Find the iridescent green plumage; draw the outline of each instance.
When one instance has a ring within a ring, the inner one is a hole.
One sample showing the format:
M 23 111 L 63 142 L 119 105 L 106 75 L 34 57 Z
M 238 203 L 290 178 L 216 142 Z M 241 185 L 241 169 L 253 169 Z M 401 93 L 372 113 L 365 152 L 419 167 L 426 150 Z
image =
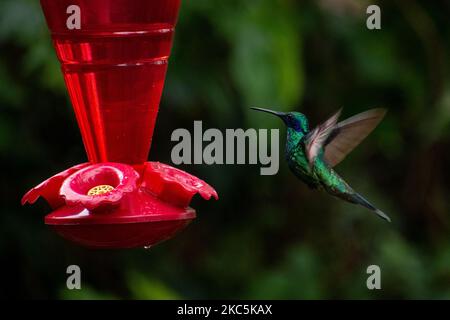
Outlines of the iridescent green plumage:
M 313 189 L 321 189 L 336 197 L 352 203 L 361 205 L 371 210 L 386 220 L 390 221 L 389 217 L 371 204 L 359 194 L 352 189 L 336 172 L 333 168 L 339 162 L 371 132 L 381 120 L 386 112 L 382 109 L 372 109 L 337 124 L 340 111 L 321 125 L 310 131 L 307 118 L 303 114 L 296 112 L 283 113 L 259 108 L 252 109 L 273 114 L 281 118 L 287 126 L 287 136 L 285 157 L 289 167 L 295 175 Z

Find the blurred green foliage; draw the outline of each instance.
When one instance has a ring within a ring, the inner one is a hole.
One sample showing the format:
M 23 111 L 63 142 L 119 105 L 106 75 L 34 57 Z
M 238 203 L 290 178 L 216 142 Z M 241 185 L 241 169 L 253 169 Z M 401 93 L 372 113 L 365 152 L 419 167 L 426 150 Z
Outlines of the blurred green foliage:
M 291 175 L 283 162 L 277 176 L 259 176 L 259 166 L 183 166 L 216 186 L 221 198 L 218 202 L 195 201 L 199 218 L 177 237 L 150 250 L 94 251 L 74 246 L 61 239 L 43 225 L 43 216 L 49 209 L 43 201 L 32 207 L 20 208 L 20 197 L 27 189 L 60 170 L 85 160 L 85 153 L 39 4 L 37 0 L 0 0 L 0 161 L 2 170 L 0 211 L 1 295 L 5 297 L 85 299 L 260 298 L 353 298 L 366 299 L 389 298 L 450 298 L 450 220 L 449 214 L 450 176 L 450 78 L 448 64 L 450 49 L 450 4 L 446 1 L 376 1 L 382 8 L 382 30 L 370 31 L 365 26 L 367 1 L 347 0 L 296 1 L 292 0 L 240 1 L 184 0 L 150 158 L 170 163 L 170 133 L 178 127 L 191 128 L 194 120 L 204 120 L 204 126 L 221 128 L 280 127 L 282 123 L 248 110 L 250 106 L 275 107 L 281 110 L 301 110 L 316 124 L 341 106 L 345 117 L 378 106 L 388 107 L 389 113 L 378 129 L 338 167 L 338 171 L 358 190 L 392 217 L 394 223 L 388 224 L 362 209 L 309 190 Z M 82 269 L 82 291 L 65 290 L 66 266 L 77 263 Z M 372 264 L 380 265 L 382 272 L 382 291 L 369 291 L 366 287 L 366 267 Z

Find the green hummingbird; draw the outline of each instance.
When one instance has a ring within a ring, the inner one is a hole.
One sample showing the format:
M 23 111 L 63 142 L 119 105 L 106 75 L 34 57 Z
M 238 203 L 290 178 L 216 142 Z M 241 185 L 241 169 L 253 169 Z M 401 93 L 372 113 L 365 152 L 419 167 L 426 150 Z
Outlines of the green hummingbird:
M 351 203 L 360 205 L 372 211 L 384 219 L 390 222 L 390 218 L 349 186 L 336 172 L 333 168 L 347 156 L 379 123 L 386 113 L 385 109 L 378 108 L 363 112 L 338 123 L 338 119 L 341 113 L 341 109 L 323 123 L 310 131 L 307 117 L 303 114 L 298 112 L 280 112 L 259 108 L 251 108 L 251 109 L 272 114 L 282 119 L 287 127 L 287 137 L 285 154 L 288 165 L 292 172 L 312 189 L 321 189 L 336 197 Z

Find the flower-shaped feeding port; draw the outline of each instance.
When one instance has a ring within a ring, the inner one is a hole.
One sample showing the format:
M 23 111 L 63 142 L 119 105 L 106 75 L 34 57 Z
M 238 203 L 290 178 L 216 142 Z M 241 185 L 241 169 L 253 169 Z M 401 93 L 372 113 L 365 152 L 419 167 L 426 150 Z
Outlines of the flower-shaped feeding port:
M 41 196 L 45 198 L 54 211 L 45 217 L 45 222 L 52 227 L 62 236 L 79 244 L 95 248 L 114 248 L 149 247 L 169 238 L 189 224 L 196 215 L 195 211 L 188 206 L 193 196 L 198 193 L 205 199 L 218 198 L 216 191 L 205 182 L 183 171 L 164 164 L 153 162 L 148 162 L 136 167 L 118 163 L 83 164 L 73 167 L 50 178 L 28 192 L 22 199 L 22 204 L 35 202 Z
M 66 205 L 73 206 L 80 205 L 89 210 L 95 211 L 99 211 L 105 208 L 117 206 L 125 194 L 136 190 L 136 182 L 139 177 L 138 173 L 130 166 L 116 163 L 106 163 L 104 164 L 95 164 L 87 167 L 73 174 L 64 180 L 60 189 L 60 195 L 65 201 Z

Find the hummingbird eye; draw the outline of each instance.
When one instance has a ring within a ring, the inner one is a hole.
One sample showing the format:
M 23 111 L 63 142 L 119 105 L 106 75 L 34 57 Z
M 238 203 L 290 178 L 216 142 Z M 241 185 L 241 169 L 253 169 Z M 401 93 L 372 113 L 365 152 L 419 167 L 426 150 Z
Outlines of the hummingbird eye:
M 286 120 L 288 126 L 299 132 L 303 132 L 300 121 L 293 115 L 292 114 L 288 114 Z

